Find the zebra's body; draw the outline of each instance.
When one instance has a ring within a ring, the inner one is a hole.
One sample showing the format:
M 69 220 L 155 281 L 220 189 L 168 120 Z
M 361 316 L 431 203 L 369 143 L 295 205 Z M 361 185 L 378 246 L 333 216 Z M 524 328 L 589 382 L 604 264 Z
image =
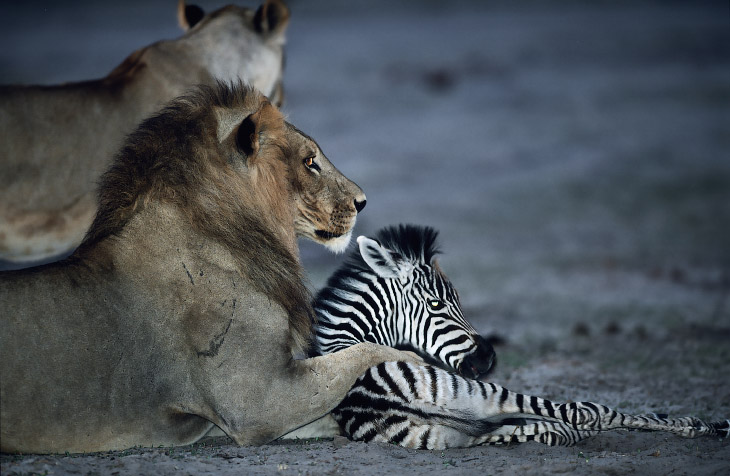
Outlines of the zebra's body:
M 340 405 L 331 413 L 347 436 L 355 440 L 387 442 L 413 448 L 430 449 L 534 441 L 553 446 L 560 445 L 569 446 L 602 431 L 618 429 L 638 429 L 670 432 L 683 437 L 713 436 L 727 438 L 730 420 L 708 423 L 693 417 L 670 419 L 654 415 L 632 415 L 620 413 L 603 405 L 590 402 L 555 403 L 541 398 L 513 392 L 495 384 L 468 379 L 432 366 L 398 362 L 387 362 L 371 368 L 361 376 Z
M 389 442 L 412 448 L 442 449 L 449 447 L 534 441 L 550 445 L 570 445 L 605 430 L 624 428 L 666 431 L 686 437 L 728 435 L 728 421 L 707 424 L 696 418 L 665 419 L 655 415 L 626 415 L 592 402 L 557 404 L 541 398 L 515 393 L 497 385 L 461 377 L 452 372 L 428 365 L 415 365 L 403 362 L 388 362 L 372 368 L 359 378 L 344 400 L 331 414 L 346 435 L 355 440 Z M 385 345 L 411 347 L 447 368 L 478 378 L 491 368 L 494 356 L 492 348 L 478 336 L 461 312 L 457 293 L 434 262 L 436 232 L 429 228 L 403 226 L 381 230 L 376 241 L 361 236 L 358 240 L 360 255 L 355 255 L 329 279 L 327 287 L 318 294 L 314 306 L 319 320 L 316 327 L 316 346 L 320 353 L 333 352 L 366 340 Z

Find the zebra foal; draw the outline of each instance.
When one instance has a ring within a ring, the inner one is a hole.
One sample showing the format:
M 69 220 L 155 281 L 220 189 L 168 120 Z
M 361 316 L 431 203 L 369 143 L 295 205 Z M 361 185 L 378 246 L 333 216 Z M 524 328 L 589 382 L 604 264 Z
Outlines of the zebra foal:
M 358 250 L 351 254 L 345 264 L 330 277 L 325 287 L 316 295 L 313 306 L 318 320 L 315 326 L 314 353 L 320 355 L 331 353 L 361 342 L 371 342 L 416 352 L 426 360 L 472 378 L 478 378 L 487 374 L 494 364 L 495 354 L 491 344 L 477 333 L 471 324 L 464 318 L 457 292 L 434 259 L 438 251 L 436 241 L 438 233 L 433 228 L 408 225 L 382 229 L 375 240 L 362 236 L 358 238 Z
M 331 415 L 346 435 L 355 440 L 388 442 L 407 447 L 429 449 L 533 441 L 551 445 L 570 445 L 605 430 L 631 428 L 672 432 L 684 437 L 711 436 L 728 437 L 728 421 L 707 423 L 692 417 L 669 419 L 654 415 L 627 415 L 593 402 L 557 404 L 541 398 L 516 393 L 494 384 L 469 379 L 430 365 L 418 365 L 402 362 L 386 362 L 370 369 L 361 377 Z M 359 250 L 329 279 L 327 286 L 317 295 L 314 306 L 319 320 L 315 328 L 315 349 L 320 353 L 333 352 L 362 341 L 411 348 L 443 366 L 466 376 L 477 378 L 487 373 L 493 364 L 494 352 L 463 317 L 456 291 L 434 261 L 436 233 L 432 228 L 402 226 L 383 229 L 375 240 L 358 237 Z
M 314 327 L 313 356 L 335 352 L 360 342 L 371 342 L 414 351 L 430 362 L 472 378 L 478 378 L 487 374 L 494 364 L 495 354 L 491 344 L 477 333 L 473 327 L 463 316 L 457 292 L 435 261 L 437 232 L 432 228 L 407 225 L 382 229 L 377 235 L 377 241 L 363 236 L 358 238 L 358 249 L 352 252 L 346 261 L 329 279 L 326 285 L 315 297 L 313 304 L 317 321 Z M 338 424 L 330 414 L 282 437 L 286 439 L 331 436 L 342 433 Z

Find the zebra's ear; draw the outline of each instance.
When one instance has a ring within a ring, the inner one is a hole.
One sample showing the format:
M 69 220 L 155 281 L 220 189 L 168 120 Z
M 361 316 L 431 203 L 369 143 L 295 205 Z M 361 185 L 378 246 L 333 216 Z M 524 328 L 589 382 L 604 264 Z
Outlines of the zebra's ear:
M 380 277 L 387 278 L 401 278 L 407 276 L 413 269 L 413 265 L 398 253 L 390 250 L 382 246 L 375 240 L 360 235 L 357 239 L 359 247 L 360 253 L 364 260 Z

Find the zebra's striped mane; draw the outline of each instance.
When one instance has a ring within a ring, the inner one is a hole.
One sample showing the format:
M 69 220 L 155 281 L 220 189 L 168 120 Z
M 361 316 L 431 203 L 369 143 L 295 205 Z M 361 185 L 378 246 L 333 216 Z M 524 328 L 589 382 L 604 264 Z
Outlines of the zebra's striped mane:
M 434 256 L 441 253 L 436 243 L 438 232 L 432 227 L 406 224 L 395 226 L 390 226 L 382 229 L 377 232 L 375 239 L 382 246 L 399 254 L 415 266 L 423 264 L 430 264 Z M 358 249 L 351 251 L 345 263 L 338 270 L 332 278 L 336 278 L 342 270 L 347 275 L 354 274 L 347 271 L 372 273 L 373 271 L 363 258 Z M 329 280 L 328 286 L 337 286 L 339 280 Z
M 438 232 L 433 227 L 405 224 L 407 225 L 389 226 L 378 231 L 375 238 L 381 245 L 401 255 L 415 266 L 423 264 L 430 264 L 434 257 L 441 252 L 436 243 Z M 348 278 L 358 275 L 374 273 L 356 247 L 348 256 L 345 262 L 328 280 L 325 288 L 320 291 L 315 299 L 315 303 L 321 299 L 326 292 L 334 288 L 342 289 Z
M 402 255 L 414 265 L 423 264 L 430 264 L 435 255 L 441 253 L 436 243 L 438 232 L 434 228 L 407 224 L 407 225 L 390 226 L 380 230 L 376 236 L 376 240 L 383 246 Z M 359 259 L 363 260 L 359 253 L 356 253 Z
M 438 232 L 432 227 L 405 224 L 407 225 L 389 226 L 378 231 L 375 238 L 381 245 L 399 254 L 415 266 L 426 264 L 430 264 L 432 260 L 440 251 L 436 243 Z M 337 269 L 329 278 L 325 287 L 319 291 L 314 299 L 314 306 L 318 303 L 337 299 L 336 291 L 346 291 L 354 288 L 353 278 L 375 275 L 374 272 L 361 256 L 360 251 L 356 247 L 348 256 L 344 264 Z

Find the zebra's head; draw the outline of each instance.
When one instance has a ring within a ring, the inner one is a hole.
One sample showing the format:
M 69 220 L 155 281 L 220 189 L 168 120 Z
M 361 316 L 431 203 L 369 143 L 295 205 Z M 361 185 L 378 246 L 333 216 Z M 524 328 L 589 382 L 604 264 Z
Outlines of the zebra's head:
M 494 362 L 495 353 L 492 347 L 463 316 L 458 294 L 435 260 L 437 232 L 432 228 L 407 225 L 382 229 L 374 239 L 362 236 L 358 238 L 359 249 L 351 254 L 347 262 L 331 277 L 326 286 L 317 296 L 314 305 L 318 320 L 316 328 L 316 343 L 321 353 L 333 352 L 360 342 L 367 341 L 415 351 L 430 361 L 455 370 L 463 376 L 477 378 L 488 373 Z

